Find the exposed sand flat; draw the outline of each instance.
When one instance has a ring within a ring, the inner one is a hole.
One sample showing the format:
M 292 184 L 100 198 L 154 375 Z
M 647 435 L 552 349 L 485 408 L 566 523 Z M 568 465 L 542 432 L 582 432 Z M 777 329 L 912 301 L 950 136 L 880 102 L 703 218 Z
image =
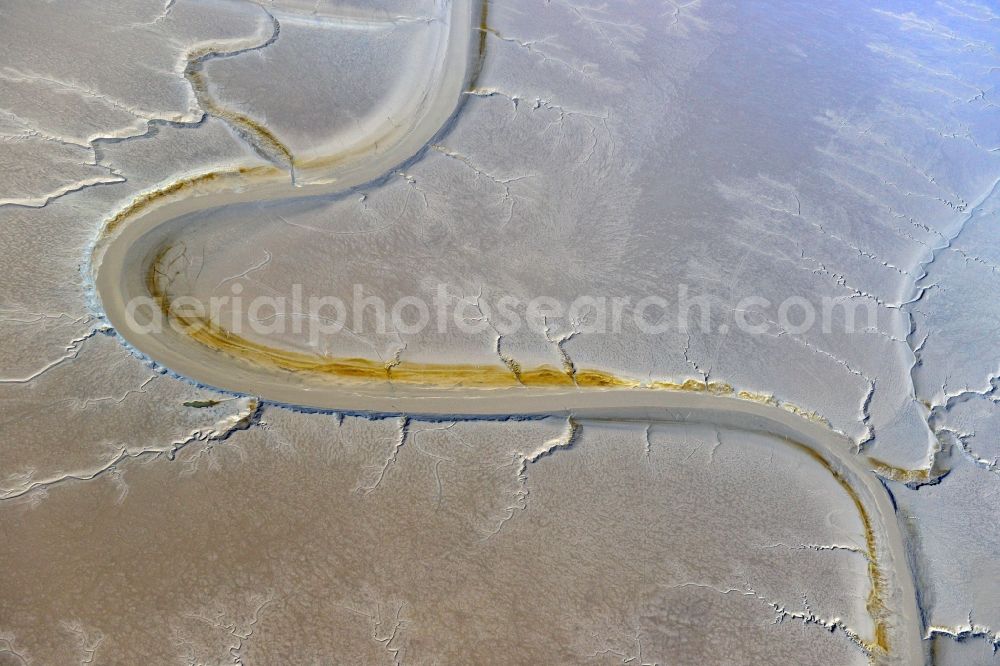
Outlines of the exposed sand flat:
M 747 3 L 412 2 L 175 0 L 103 7 L 55 2 L 48 22 L 28 3 L 0 8 L 0 33 L 13 47 L 0 64 L 0 221 L 1 331 L 7 340 L 0 396 L 0 663 L 618 663 L 992 663 L 1000 624 L 995 504 L 1000 434 L 996 222 L 1000 178 L 995 9 L 963 0 L 907 5 Z M 208 316 L 190 303 L 223 303 Z
M 864 528 L 852 499 L 817 460 L 771 436 L 689 423 L 642 425 L 581 421 L 569 432 L 563 419 L 511 423 L 406 421 L 346 418 L 332 430 L 325 415 L 308 416 L 271 408 L 261 416 L 261 424 L 211 449 L 181 451 L 175 460 L 130 466 L 121 478 L 60 484 L 35 505 L 27 496 L 4 507 L 22 518 L 4 530 L 0 557 L 16 566 L 0 603 L 11 648 L 32 662 L 61 663 L 92 652 L 97 661 L 285 662 L 616 663 L 629 658 L 675 663 L 803 662 L 863 664 L 873 628 L 864 605 L 870 590 Z

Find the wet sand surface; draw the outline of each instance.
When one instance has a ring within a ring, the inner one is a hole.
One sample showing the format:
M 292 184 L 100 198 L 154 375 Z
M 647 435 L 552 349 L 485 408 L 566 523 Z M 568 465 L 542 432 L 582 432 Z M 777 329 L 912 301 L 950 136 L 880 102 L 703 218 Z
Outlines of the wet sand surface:
M 851 498 L 814 459 L 772 437 L 701 425 L 621 425 L 584 423 L 565 452 L 525 461 L 552 440 L 564 446 L 565 422 L 558 419 L 522 423 L 410 422 L 400 446 L 398 424 L 348 417 L 331 430 L 328 418 L 275 410 L 262 416 L 260 425 L 213 446 L 182 451 L 175 460 L 131 464 L 121 484 L 109 477 L 87 484 L 69 481 L 9 506 L 0 555 L 9 564 L 1 609 L 16 648 L 29 663 L 67 663 L 93 653 L 101 662 L 284 663 L 618 663 L 630 657 L 652 663 L 788 663 L 868 663 L 858 641 L 873 631 L 864 603 L 870 590 L 864 529 Z M 845 625 L 864 633 L 860 638 L 845 637 Z
M 13 174 L 0 198 L 9 288 L 0 325 L 12 341 L 0 385 L 0 664 L 99 663 L 987 663 L 995 657 L 1000 591 L 991 580 L 1000 537 L 989 528 L 997 467 L 995 307 L 988 305 L 998 262 L 990 229 L 998 200 L 995 11 L 980 5 L 796 7 L 757 3 L 586 6 L 559 1 L 536 11 L 516 2 L 195 4 L 182 1 L 123 9 L 123 33 L 84 5 L 33 28 L 28 6 L 5 10 L 16 52 L 0 70 L 4 109 L 0 124 Z M 334 332 L 319 341 L 297 329 L 261 332 L 259 312 L 225 324 L 184 313 L 174 299 L 285 294 L 296 285 L 346 299 L 360 284 L 383 297 L 432 299 L 442 284 L 477 330 Z M 501 298 L 662 295 L 663 311 L 688 301 L 663 285 L 694 287 L 707 303 L 702 327 L 647 331 L 638 317 L 613 331 L 591 331 L 577 317 L 555 316 L 503 333 L 483 305 Z M 779 313 L 754 311 L 755 332 L 738 326 L 747 295 L 777 302 L 865 303 L 876 314 L 863 325 L 796 327 Z M 55 48 L 43 53 L 24 37 L 89 24 L 110 46 L 103 76 Z M 960 506 L 983 530 L 968 530 L 951 519 Z M 154 305 L 133 322 L 127 307 L 139 297 Z M 145 331 L 156 316 L 171 325 Z

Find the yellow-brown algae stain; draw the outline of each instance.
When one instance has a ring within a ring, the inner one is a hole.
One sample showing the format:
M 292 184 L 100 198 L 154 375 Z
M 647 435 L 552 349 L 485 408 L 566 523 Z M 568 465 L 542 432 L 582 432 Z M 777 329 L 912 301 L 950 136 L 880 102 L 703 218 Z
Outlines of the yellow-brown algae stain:
M 264 126 L 246 115 L 229 110 L 217 104 L 210 94 L 207 82 L 202 71 L 202 63 L 207 58 L 221 53 L 218 49 L 207 48 L 188 52 L 184 75 L 192 89 L 198 103 L 207 114 L 218 118 L 229 124 L 240 133 L 266 158 L 290 169 L 294 169 L 294 158 L 289 148 L 282 143 L 274 133 Z
M 159 251 L 150 264 L 146 277 L 147 290 L 160 309 L 165 321 L 200 345 L 252 364 L 297 373 L 352 381 L 390 380 L 397 383 L 431 386 L 498 388 L 517 387 L 640 388 L 681 391 L 706 392 L 718 395 L 733 394 L 732 386 L 720 383 L 690 380 L 680 383 L 657 381 L 645 383 L 598 369 L 583 368 L 573 371 L 546 365 L 524 368 L 514 362 L 503 365 L 483 365 L 448 363 L 379 362 L 363 358 L 330 357 L 271 346 L 247 338 L 227 329 L 206 315 L 196 316 L 176 311 L 167 290 L 170 279 L 169 270 L 164 264 L 174 246 L 168 245 Z
M 818 462 L 832 476 L 848 495 L 854 504 L 862 523 L 865 536 L 865 552 L 870 589 L 866 602 L 866 610 L 874 623 L 874 637 L 868 642 L 844 627 L 845 631 L 852 640 L 865 650 L 871 660 L 878 656 L 887 656 L 891 647 L 888 638 L 888 620 L 889 610 L 885 603 L 886 585 L 885 579 L 879 568 L 877 546 L 875 532 L 871 519 L 858 493 L 839 470 L 835 468 L 822 456 L 813 449 L 788 440 Z
M 868 462 L 874 471 L 881 476 L 889 480 L 905 484 L 924 484 L 935 480 L 935 471 L 930 468 L 908 469 L 898 467 L 885 462 L 876 458 L 868 457 Z
M 255 167 L 241 167 L 204 173 L 175 181 L 168 185 L 139 195 L 106 222 L 100 234 L 102 240 L 111 236 L 122 226 L 125 221 L 144 212 L 154 205 L 170 200 L 179 194 L 185 194 L 207 184 L 245 186 L 262 179 L 270 179 L 276 176 L 283 176 L 284 172 L 272 166 L 257 166 Z

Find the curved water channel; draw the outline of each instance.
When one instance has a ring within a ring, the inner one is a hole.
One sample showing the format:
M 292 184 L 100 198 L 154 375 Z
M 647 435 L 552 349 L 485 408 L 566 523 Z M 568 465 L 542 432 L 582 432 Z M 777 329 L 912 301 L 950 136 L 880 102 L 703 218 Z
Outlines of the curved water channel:
M 532 368 L 449 364 L 385 363 L 356 358 L 333 358 L 271 347 L 241 337 L 208 320 L 193 320 L 172 309 L 158 265 L 197 213 L 232 204 L 338 194 L 371 182 L 419 155 L 448 128 L 478 74 L 485 51 L 486 7 L 475 0 L 453 0 L 438 28 L 443 35 L 424 93 L 407 110 L 409 122 L 386 125 L 378 136 L 359 137 L 353 146 L 336 155 L 294 164 L 295 182 L 282 166 L 245 168 L 201 174 L 141 196 L 108 220 L 95 245 L 91 262 L 96 290 L 108 320 L 129 346 L 173 372 L 205 385 L 291 405 L 348 412 L 409 416 L 422 419 L 492 419 L 562 415 L 584 424 L 595 421 L 679 422 L 704 423 L 768 434 L 810 454 L 845 489 L 865 527 L 870 589 L 867 607 L 875 628 L 874 635 L 859 642 L 874 662 L 911 664 L 924 660 L 921 621 L 905 548 L 889 495 L 873 472 L 879 464 L 856 453 L 850 441 L 813 416 L 757 395 L 734 391 L 730 386 L 692 381 L 642 383 L 594 369 Z M 160 311 L 142 315 L 127 306 L 137 298 L 156 303 Z M 165 318 L 172 325 L 153 328 L 148 326 L 153 315 Z

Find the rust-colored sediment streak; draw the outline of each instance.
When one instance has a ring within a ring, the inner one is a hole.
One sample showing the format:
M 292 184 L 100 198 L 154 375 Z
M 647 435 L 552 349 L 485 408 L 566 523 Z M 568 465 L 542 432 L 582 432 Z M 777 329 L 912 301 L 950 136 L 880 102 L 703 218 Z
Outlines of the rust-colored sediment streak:
M 477 46 L 477 55 L 475 63 L 467 85 L 467 90 L 475 90 L 484 65 L 487 51 L 488 41 L 488 33 L 489 29 L 488 20 L 489 0 L 482 0 L 480 7 L 480 13 L 479 34 Z
M 265 166 L 256 167 L 241 167 L 204 173 L 180 179 L 163 187 L 145 193 L 135 198 L 127 206 L 107 220 L 98 238 L 98 244 L 114 235 L 129 219 L 139 216 L 155 204 L 176 198 L 176 195 L 185 193 L 206 185 L 221 185 L 246 186 L 260 180 L 272 179 L 284 173 L 275 167 Z
M 874 623 L 874 636 L 872 640 L 866 641 L 856 634 L 848 633 L 849 637 L 865 650 L 871 660 L 888 655 L 891 647 L 888 635 L 889 608 L 886 603 L 886 580 L 879 568 L 879 554 L 875 530 L 870 516 L 858 492 L 844 475 L 825 458 L 816 451 L 799 443 L 789 440 L 790 444 L 805 452 L 816 461 L 832 476 L 848 495 L 854 504 L 862 523 L 865 536 L 865 552 L 870 589 L 866 602 L 866 610 Z
M 226 355 L 239 362 L 337 381 L 387 381 L 437 387 L 505 388 L 518 386 L 537 387 L 633 388 L 703 392 L 719 395 L 733 395 L 733 388 L 727 384 L 694 380 L 679 382 L 660 381 L 642 382 L 597 369 L 583 368 L 573 370 L 544 365 L 526 368 L 514 362 L 501 366 L 452 363 L 377 362 L 367 358 L 334 357 L 291 350 L 251 340 L 228 329 L 210 317 L 202 314 L 194 315 L 174 306 L 175 297 L 169 291 L 169 284 L 176 275 L 171 270 L 171 251 L 177 246 L 168 244 L 157 251 L 146 272 L 145 283 L 149 295 L 157 304 L 166 324 L 203 346 Z
M 184 74 L 200 106 L 207 114 L 220 119 L 227 123 L 243 136 L 261 156 L 275 164 L 291 171 L 294 179 L 295 172 L 336 167 L 369 154 L 377 154 L 380 150 L 405 136 L 410 131 L 407 127 L 393 124 L 375 136 L 368 137 L 364 143 L 350 147 L 335 154 L 296 158 L 288 147 L 267 127 L 247 115 L 230 110 L 217 103 L 210 94 L 208 84 L 203 72 L 203 63 L 210 58 L 227 56 L 232 54 L 217 49 L 205 48 L 188 53 Z M 467 90 L 474 89 L 482 70 L 488 45 L 488 0 L 482 0 L 480 4 L 479 36 L 474 59 L 468 77 Z M 279 28 L 275 20 L 275 36 Z
M 897 482 L 910 485 L 921 485 L 934 482 L 941 477 L 945 471 L 932 468 L 905 469 L 895 466 L 876 458 L 869 457 L 867 460 L 874 471 L 884 478 Z
M 246 115 L 229 110 L 219 105 L 208 95 L 207 84 L 200 68 L 200 57 L 190 61 L 185 71 L 185 75 L 190 84 L 201 107 L 210 115 L 218 118 L 229 124 L 247 139 L 265 158 L 291 169 L 295 167 L 295 160 L 289 148 L 282 143 L 274 133 L 264 126 Z
M 202 71 L 203 63 L 210 58 L 237 55 L 240 51 L 227 52 L 220 49 L 208 47 L 188 52 L 184 76 L 191 87 L 197 101 L 205 113 L 223 120 L 246 139 L 264 158 L 291 171 L 294 179 L 295 160 L 289 148 L 282 143 L 274 133 L 260 123 L 245 115 L 225 108 L 217 103 L 210 95 L 207 82 Z M 272 37 L 262 44 L 253 48 L 262 48 L 272 43 L 277 37 L 281 27 L 275 18 L 268 13 L 273 25 L 274 31 Z

